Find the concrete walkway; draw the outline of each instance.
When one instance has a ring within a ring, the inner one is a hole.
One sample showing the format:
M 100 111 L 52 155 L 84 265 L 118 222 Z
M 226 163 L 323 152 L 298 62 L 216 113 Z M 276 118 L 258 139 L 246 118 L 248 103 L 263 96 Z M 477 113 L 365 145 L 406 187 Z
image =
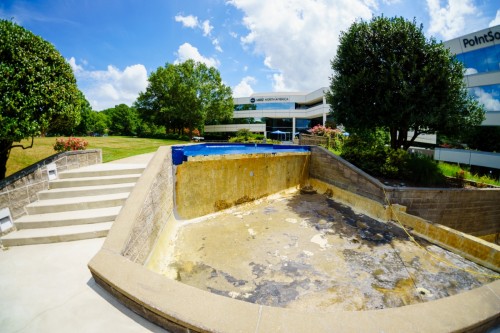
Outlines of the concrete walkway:
M 17 332 L 167 332 L 127 309 L 94 282 L 87 267 L 88 262 L 102 246 L 104 238 L 60 243 L 33 245 L 9 248 L 0 252 L 0 331 L 4 333 Z
M 87 267 L 88 262 L 99 251 L 105 238 L 99 238 L 61 243 L 33 245 L 0 249 L 0 329 L 1 333 L 21 332 L 167 332 L 132 312 L 121 304 L 95 283 Z M 145 154 L 117 161 L 114 163 L 147 163 L 153 154 Z

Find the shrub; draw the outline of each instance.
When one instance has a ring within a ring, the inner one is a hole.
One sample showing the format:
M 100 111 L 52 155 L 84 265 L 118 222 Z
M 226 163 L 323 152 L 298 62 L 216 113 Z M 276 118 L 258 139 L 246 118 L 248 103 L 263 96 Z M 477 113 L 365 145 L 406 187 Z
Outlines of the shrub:
M 358 135 L 352 135 L 349 139 L 344 142 L 341 151 L 341 156 L 346 160 L 367 172 L 368 173 L 375 176 L 383 176 L 383 173 L 380 167 L 382 166 L 387 158 L 387 152 L 384 146 L 380 145 L 373 145 L 367 142 L 365 139 Z
M 252 143 L 261 143 L 264 137 L 262 134 L 256 134 L 247 129 L 241 129 L 236 132 L 234 137 L 232 137 L 227 141 L 231 142 Z
M 380 172 L 384 177 L 402 179 L 406 179 L 408 175 L 408 168 L 409 156 L 408 152 L 402 149 L 395 150 L 388 147 L 384 147 L 384 149 L 386 156 L 384 163 L 380 167 Z
M 401 149 L 395 150 L 383 144 L 384 140 L 380 137 L 372 141 L 367 141 L 365 136 L 352 135 L 344 144 L 342 148 L 341 156 L 345 159 L 373 176 L 402 180 L 425 186 L 430 186 L 443 185 L 445 182 L 445 178 L 442 174 L 436 162 L 431 158 L 421 154 L 411 154 L 406 151 Z
M 410 181 L 420 185 L 429 186 L 438 186 L 445 185 L 446 181 L 445 177 L 442 173 L 439 167 L 437 162 L 430 157 L 422 154 L 414 153 L 416 154 L 409 154 L 408 167 L 408 173 L 405 177 Z
M 56 142 L 54 146 L 54 150 L 57 152 L 71 151 L 78 150 L 85 150 L 88 145 L 87 141 L 83 139 L 72 137 L 66 138 L 68 139 L 60 138 L 56 139 Z

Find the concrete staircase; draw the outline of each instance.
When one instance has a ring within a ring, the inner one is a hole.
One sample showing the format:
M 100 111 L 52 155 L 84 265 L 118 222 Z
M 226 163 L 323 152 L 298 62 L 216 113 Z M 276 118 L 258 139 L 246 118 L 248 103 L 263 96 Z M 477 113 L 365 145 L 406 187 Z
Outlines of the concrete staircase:
M 69 241 L 92 238 L 105 237 L 133 187 L 145 168 L 147 164 L 114 164 L 110 163 L 95 165 L 59 173 L 59 179 L 51 181 L 49 185 L 50 189 L 38 193 L 39 200 L 26 206 L 27 215 L 23 216 L 14 222 L 17 230 L 2 237 L 1 242 L 3 246 L 14 246 L 49 243 Z

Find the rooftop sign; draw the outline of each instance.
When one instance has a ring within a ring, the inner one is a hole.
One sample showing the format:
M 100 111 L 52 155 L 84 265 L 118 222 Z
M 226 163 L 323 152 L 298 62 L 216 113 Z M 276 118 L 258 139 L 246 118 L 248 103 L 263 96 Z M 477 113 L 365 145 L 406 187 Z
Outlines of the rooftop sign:
M 273 102 L 287 102 L 291 99 L 288 97 L 256 97 L 258 98 L 251 97 L 249 102 L 254 103 Z
M 494 42 L 496 40 L 500 41 L 500 31 L 496 31 L 494 32 L 491 30 L 481 35 L 476 35 L 471 38 L 464 38 L 462 39 L 463 45 L 464 48 L 480 45 L 482 44 Z

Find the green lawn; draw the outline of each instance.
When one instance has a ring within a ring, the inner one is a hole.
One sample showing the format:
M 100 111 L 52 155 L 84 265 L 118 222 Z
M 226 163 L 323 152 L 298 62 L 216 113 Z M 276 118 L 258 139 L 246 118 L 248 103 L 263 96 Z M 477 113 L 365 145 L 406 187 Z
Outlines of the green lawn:
M 479 183 L 489 184 L 491 185 L 500 186 L 500 180 L 493 179 L 487 176 L 480 176 L 476 174 L 473 174 L 470 172 L 468 167 L 462 167 L 457 164 L 448 163 L 444 162 L 439 162 L 438 164 L 439 168 L 444 175 L 450 177 L 456 177 L 458 172 L 463 171 L 464 179 L 472 181 Z
M 127 157 L 156 151 L 161 146 L 177 144 L 185 144 L 185 141 L 181 141 L 161 139 L 152 139 L 116 136 L 109 136 L 107 137 L 84 137 L 85 140 L 89 142 L 87 149 L 102 149 L 103 158 L 103 162 L 107 162 Z M 34 144 L 33 148 L 24 150 L 20 148 L 14 148 L 11 152 L 7 165 L 7 172 L 6 177 L 24 168 L 50 156 L 56 153 L 53 148 L 57 137 L 46 137 L 44 138 L 35 138 Z M 30 144 L 32 140 L 26 140 L 22 142 L 25 146 Z

